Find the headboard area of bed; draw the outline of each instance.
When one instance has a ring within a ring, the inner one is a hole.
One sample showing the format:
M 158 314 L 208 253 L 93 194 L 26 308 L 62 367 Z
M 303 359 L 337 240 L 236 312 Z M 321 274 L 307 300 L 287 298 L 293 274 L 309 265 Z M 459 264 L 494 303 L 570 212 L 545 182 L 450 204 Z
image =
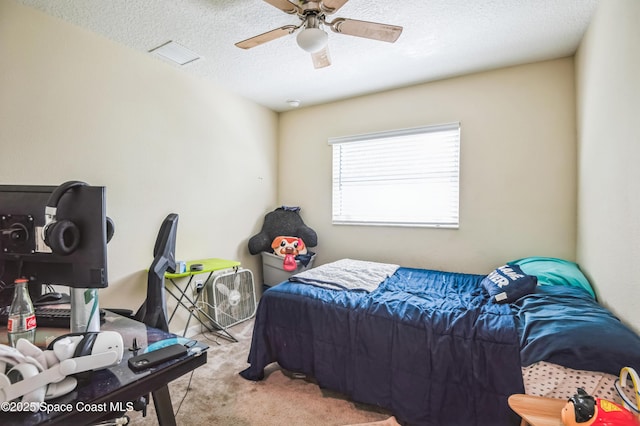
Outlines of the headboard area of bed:
M 515 316 L 521 341 L 521 357 L 523 366 L 527 366 L 539 361 L 545 361 L 579 370 L 599 371 L 615 375 L 626 365 L 640 370 L 640 337 L 610 312 L 597 302 L 595 292 L 577 264 L 562 259 L 534 257 L 516 260 L 508 263 L 519 266 L 526 273 L 537 277 L 538 283 L 534 291 L 516 300 L 511 306 Z
M 597 303 L 595 291 L 576 263 L 562 259 L 547 257 L 529 257 L 507 262 L 506 266 L 510 274 L 504 274 L 502 266 L 488 275 L 482 283 L 491 295 L 491 290 L 486 284 L 499 270 L 504 275 L 501 289 L 515 286 L 508 301 L 515 316 L 521 343 L 521 358 L 523 367 L 544 361 L 578 370 L 598 371 L 617 375 L 625 365 L 640 370 L 640 337 L 604 307 Z M 537 285 L 531 286 L 530 278 L 535 279 Z

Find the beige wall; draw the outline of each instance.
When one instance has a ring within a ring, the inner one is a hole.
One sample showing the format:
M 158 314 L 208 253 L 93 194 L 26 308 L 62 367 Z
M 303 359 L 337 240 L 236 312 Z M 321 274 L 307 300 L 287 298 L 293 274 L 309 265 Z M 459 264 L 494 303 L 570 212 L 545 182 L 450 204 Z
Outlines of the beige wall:
M 640 313 L 638 309 L 640 298 L 640 51 L 640 2 L 636 0 L 612 0 L 601 3 L 579 50 L 576 61 L 578 104 L 579 157 L 578 234 L 577 250 L 579 262 L 594 284 L 602 303 L 640 332 Z
M 256 269 L 257 259 L 247 253 L 246 240 L 259 229 L 262 215 L 276 202 L 276 160 L 277 114 L 207 82 L 189 76 L 177 67 L 145 54 L 125 48 L 93 34 L 10 1 L 2 0 L 0 7 L 0 184 L 57 184 L 74 179 L 107 187 L 107 213 L 116 222 L 116 233 L 109 246 L 109 287 L 99 293 L 102 306 L 137 308 L 144 298 L 146 287 L 145 269 L 149 267 L 156 235 L 162 220 L 171 211 L 179 214 L 177 257 L 183 259 L 217 257 L 241 260 L 245 266 Z
M 574 64 L 571 58 L 487 72 L 293 111 L 277 115 L 212 84 L 186 75 L 180 69 L 9 1 L 0 1 L 0 183 L 53 184 L 74 178 L 108 187 L 108 213 L 116 222 L 116 236 L 109 246 L 110 287 L 100 292 L 102 305 L 136 308 L 144 298 L 145 270 L 151 262 L 151 249 L 161 219 L 169 212 L 180 213 L 178 257 L 185 259 L 212 256 L 239 259 L 259 276 L 258 257 L 248 255 L 245 240 L 259 229 L 263 214 L 280 204 L 301 205 L 303 218 L 319 233 L 318 264 L 346 256 L 396 262 L 403 265 L 482 273 L 504 261 L 523 256 L 543 255 L 577 259 L 595 285 L 602 301 L 639 330 L 640 320 L 637 313 L 640 237 L 638 176 L 640 72 L 639 31 L 632 23 L 638 21 L 640 4 L 634 0 L 618 0 L 602 3 L 577 57 L 578 114 L 574 105 Z M 331 152 L 327 138 L 460 120 L 462 127 L 460 230 L 341 226 L 331 226 Z M 576 161 L 576 118 L 580 143 L 579 155 Z
M 568 58 L 466 76 L 283 113 L 280 119 L 278 194 L 281 204 L 301 206 L 303 219 L 318 232 L 317 262 L 323 263 L 343 257 L 350 257 L 399 263 L 405 266 L 434 268 L 482 274 L 509 260 L 532 255 L 555 256 L 573 260 L 575 256 L 576 219 L 576 155 L 574 69 L 573 59 Z M 456 230 L 425 228 L 410 228 L 335 226 L 331 224 L 331 151 L 327 138 L 455 121 L 461 121 L 461 169 L 460 228 Z

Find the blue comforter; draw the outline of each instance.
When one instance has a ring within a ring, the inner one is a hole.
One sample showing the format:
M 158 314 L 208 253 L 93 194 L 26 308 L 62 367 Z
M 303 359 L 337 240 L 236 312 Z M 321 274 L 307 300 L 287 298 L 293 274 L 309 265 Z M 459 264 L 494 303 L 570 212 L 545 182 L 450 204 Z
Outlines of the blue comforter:
M 390 410 L 401 423 L 413 425 L 466 426 L 518 424 L 518 419 L 508 407 L 507 399 L 512 393 L 524 393 L 519 352 L 519 339 L 510 306 L 491 303 L 479 284 L 485 276 L 406 268 L 400 268 L 371 293 L 323 289 L 306 284 L 287 282 L 267 290 L 263 295 L 256 314 L 253 338 L 248 361 L 251 366 L 240 373 L 245 379 L 258 380 L 264 378 L 264 367 L 273 362 L 278 362 L 282 368 L 313 376 L 321 387 L 341 392 L 355 401 L 379 406 Z

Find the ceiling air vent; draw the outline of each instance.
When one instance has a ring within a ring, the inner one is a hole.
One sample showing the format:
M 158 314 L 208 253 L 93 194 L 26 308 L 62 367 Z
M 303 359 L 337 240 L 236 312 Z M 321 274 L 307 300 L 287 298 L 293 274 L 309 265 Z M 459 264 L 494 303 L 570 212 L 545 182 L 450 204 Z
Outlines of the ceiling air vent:
M 149 51 L 150 52 L 181 65 L 185 65 L 199 59 L 200 55 L 173 41 L 169 41 Z

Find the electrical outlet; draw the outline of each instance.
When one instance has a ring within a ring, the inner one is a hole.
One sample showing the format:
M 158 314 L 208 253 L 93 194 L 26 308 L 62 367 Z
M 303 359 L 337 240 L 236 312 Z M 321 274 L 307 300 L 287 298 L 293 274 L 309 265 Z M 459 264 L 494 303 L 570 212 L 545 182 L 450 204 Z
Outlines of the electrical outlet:
M 195 287 L 197 292 L 200 292 L 204 286 L 204 283 L 202 279 L 196 279 L 195 282 Z

